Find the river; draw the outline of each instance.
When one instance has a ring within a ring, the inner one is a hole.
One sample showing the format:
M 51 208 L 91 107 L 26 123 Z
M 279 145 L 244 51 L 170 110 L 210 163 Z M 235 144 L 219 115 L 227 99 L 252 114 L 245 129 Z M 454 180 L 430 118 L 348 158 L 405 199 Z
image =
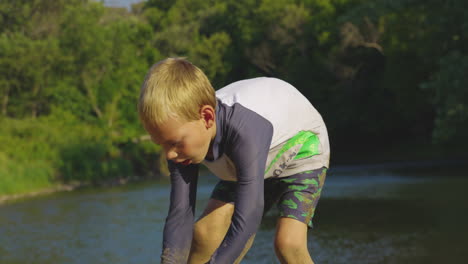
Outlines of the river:
M 349 263 L 412 263 L 465 263 L 468 258 L 467 248 L 468 199 L 466 193 L 468 180 L 465 169 L 448 170 L 442 169 L 418 169 L 412 168 L 393 170 L 382 168 L 349 167 L 330 171 L 316 212 L 315 227 L 309 234 L 309 247 L 316 263 L 344 264 Z M 71 192 L 57 193 L 18 201 L 0 206 L 0 264 L 31 263 L 39 264 L 66 263 L 123 263 L 159 263 L 163 226 L 168 207 L 169 185 L 163 182 L 155 183 L 141 183 L 109 188 L 89 188 Z M 252 264 L 263 263 L 277 263 L 272 244 L 274 232 L 275 210 L 265 217 L 252 248 L 242 263 Z M 210 175 L 202 175 L 199 183 L 197 209 L 198 216 L 206 201 L 216 179 Z

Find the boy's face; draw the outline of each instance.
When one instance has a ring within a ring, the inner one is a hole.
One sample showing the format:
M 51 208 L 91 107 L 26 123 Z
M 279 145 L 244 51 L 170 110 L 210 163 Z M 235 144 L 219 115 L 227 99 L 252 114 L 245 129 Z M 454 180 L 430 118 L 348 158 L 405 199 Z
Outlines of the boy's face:
M 153 141 L 157 144 L 162 146 L 167 159 L 185 165 L 201 163 L 205 158 L 208 152 L 210 144 L 216 133 L 214 114 L 214 109 L 209 107 L 207 115 L 202 114 L 200 120 L 190 121 L 185 121 L 177 118 L 168 120 L 162 124 L 148 131 Z

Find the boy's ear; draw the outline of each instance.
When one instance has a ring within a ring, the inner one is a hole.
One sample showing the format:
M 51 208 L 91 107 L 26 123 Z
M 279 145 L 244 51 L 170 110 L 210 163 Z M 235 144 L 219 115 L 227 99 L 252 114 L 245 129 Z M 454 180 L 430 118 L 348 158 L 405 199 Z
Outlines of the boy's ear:
M 200 110 L 200 114 L 201 118 L 205 123 L 206 128 L 211 128 L 215 123 L 215 110 L 212 106 L 208 105 L 203 105 Z

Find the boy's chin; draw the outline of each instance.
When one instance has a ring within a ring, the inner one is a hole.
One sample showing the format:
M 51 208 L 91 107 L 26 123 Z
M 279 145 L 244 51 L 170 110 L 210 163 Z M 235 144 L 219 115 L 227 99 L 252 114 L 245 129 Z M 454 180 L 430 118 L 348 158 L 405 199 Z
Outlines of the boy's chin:
M 192 160 L 191 159 L 190 164 L 199 164 L 203 162 L 200 160 Z

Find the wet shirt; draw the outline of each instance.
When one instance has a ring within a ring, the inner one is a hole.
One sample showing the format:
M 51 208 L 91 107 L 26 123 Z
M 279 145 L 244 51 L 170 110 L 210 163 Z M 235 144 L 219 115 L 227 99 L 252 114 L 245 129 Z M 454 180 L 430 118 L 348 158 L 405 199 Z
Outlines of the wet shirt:
M 216 96 L 218 100 L 216 108 L 216 135 L 212 143 L 212 158 L 206 160 L 202 163 L 220 179 L 237 182 L 237 193 L 235 203 L 235 209 L 230 228 L 220 246 L 213 255 L 209 263 L 233 263 L 242 251 L 249 238 L 255 234 L 260 223 L 263 211 L 263 186 L 265 178 L 289 176 L 301 172 L 328 166 L 330 149 L 326 127 L 320 115 L 307 99 L 289 84 L 278 79 L 262 77 L 235 82 L 217 91 Z M 196 188 L 198 176 L 198 164 L 186 166 L 168 161 L 171 174 L 171 190 L 170 207 L 164 230 L 162 263 L 185 263 L 191 246 L 196 198 Z

